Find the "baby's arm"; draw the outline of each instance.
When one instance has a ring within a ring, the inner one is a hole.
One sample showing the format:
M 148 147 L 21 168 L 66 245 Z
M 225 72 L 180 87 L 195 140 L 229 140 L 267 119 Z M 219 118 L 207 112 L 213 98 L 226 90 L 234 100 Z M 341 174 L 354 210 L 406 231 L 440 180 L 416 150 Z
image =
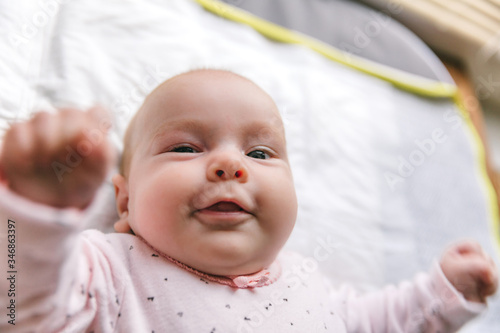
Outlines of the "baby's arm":
M 85 112 L 68 109 L 62 110 L 56 114 L 38 113 L 28 122 L 14 124 L 5 135 L 3 148 L 0 158 L 0 174 L 3 180 L 11 190 L 26 198 L 36 202 L 59 208 L 74 207 L 82 209 L 88 206 L 105 177 L 109 167 L 114 159 L 113 149 L 106 138 L 106 133 L 111 123 L 100 108 L 95 108 Z
M 497 287 L 497 281 L 496 268 L 493 262 L 483 251 L 480 246 L 472 242 L 463 242 L 451 247 L 443 256 L 440 265 L 436 262 L 430 274 L 420 274 L 411 282 L 403 282 L 398 287 L 390 286 L 381 291 L 368 294 L 360 297 L 350 288 L 343 288 L 340 293 L 340 297 L 336 301 L 340 309 L 344 309 L 343 316 L 349 332 L 399 332 L 404 333 L 423 332 L 454 332 L 469 320 L 478 315 L 485 307 L 485 298 L 495 292 Z
M 0 304 L 9 314 L 0 324 L 0 332 L 54 332 L 69 323 L 68 318 L 76 318 L 79 325 L 85 328 L 95 315 L 95 305 L 102 301 L 104 293 L 113 287 L 112 275 L 104 268 L 108 263 L 103 253 L 78 236 L 87 212 L 84 208 L 89 206 L 113 159 L 112 148 L 105 138 L 109 121 L 96 109 L 86 112 L 64 110 L 55 114 L 40 113 L 28 122 L 16 124 L 6 133 L 0 159 L 1 182 L 0 191 L 0 269 L 10 280 L 4 276 L 0 281 Z M 101 234 L 100 249 L 109 245 Z M 103 282 L 104 288 L 95 285 L 98 281 Z M 71 331 L 85 331 L 81 328 Z

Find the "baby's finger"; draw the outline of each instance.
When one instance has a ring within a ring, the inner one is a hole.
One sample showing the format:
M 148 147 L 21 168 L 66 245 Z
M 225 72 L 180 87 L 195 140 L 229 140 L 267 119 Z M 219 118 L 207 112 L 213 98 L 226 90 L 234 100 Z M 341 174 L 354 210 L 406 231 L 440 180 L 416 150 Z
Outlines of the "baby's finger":
M 86 117 L 84 112 L 78 110 L 72 109 L 63 109 L 59 111 L 60 119 L 60 125 L 61 137 L 62 141 L 67 144 L 74 143 L 82 138 L 82 131 L 87 122 Z
M 480 282 L 478 286 L 478 294 L 484 299 L 489 296 L 493 295 L 497 290 L 498 286 L 498 276 L 496 271 L 492 270 L 485 272 L 484 271 L 480 279 Z
M 457 243 L 454 248 L 455 251 L 462 255 L 477 253 L 482 253 L 483 251 L 481 246 L 478 242 L 470 240 L 468 240 Z
M 495 293 L 498 287 L 499 281 L 499 273 L 498 268 L 496 264 L 493 259 L 489 256 L 487 256 L 487 257 L 491 272 L 490 278 L 492 283 L 491 284 L 491 288 L 487 291 L 491 292 L 487 295 L 491 295 Z
M 111 127 L 112 123 L 111 118 L 111 114 L 105 109 L 101 107 L 97 106 L 88 110 L 86 113 L 88 120 L 88 127 L 86 131 L 87 136 L 96 144 L 102 143 L 107 136 L 108 132 Z
M 497 266 L 493 258 L 490 256 L 486 254 L 487 259 L 491 266 L 495 268 L 495 270 L 497 270 Z
M 498 284 L 498 278 L 497 274 L 496 267 L 492 267 L 491 263 L 487 260 L 475 258 L 469 261 L 467 266 L 466 266 L 469 273 L 477 282 L 478 295 L 483 299 L 488 296 L 492 294 L 496 291 Z
M 46 164 L 57 154 L 61 144 L 60 120 L 58 116 L 50 114 L 46 112 L 38 112 L 33 118 L 31 122 L 35 139 L 35 149 L 37 154 L 32 157 L 36 160 Z
M 18 170 L 26 169 L 32 162 L 31 156 L 33 155 L 35 144 L 34 136 L 31 129 L 32 125 L 29 123 L 17 123 L 12 125 L 10 129 L 7 132 L 4 138 L 4 143 L 2 157 L 2 163 L 4 170 L 8 175 L 12 168 Z
M 100 106 L 96 106 L 91 108 L 87 111 L 87 114 L 93 121 L 98 127 L 101 131 L 105 132 L 106 131 L 110 128 L 111 124 L 111 115 L 108 110 Z

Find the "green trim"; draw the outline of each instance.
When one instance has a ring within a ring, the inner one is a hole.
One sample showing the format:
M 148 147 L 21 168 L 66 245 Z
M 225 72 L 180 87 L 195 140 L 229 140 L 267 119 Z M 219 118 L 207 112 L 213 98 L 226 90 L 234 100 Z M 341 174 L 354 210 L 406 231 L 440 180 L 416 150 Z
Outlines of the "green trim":
M 308 36 L 282 27 L 237 8 L 216 0 L 195 0 L 205 9 L 221 17 L 247 25 L 251 27 L 269 39 L 279 42 L 293 44 L 299 44 L 308 47 L 329 59 L 350 67 L 367 74 L 384 80 L 403 90 L 416 94 L 428 97 L 439 98 L 453 98 L 457 92 L 457 87 L 453 84 L 445 83 L 425 78 L 367 60 L 353 55 L 349 55 L 327 44 Z
M 497 252 L 500 256 L 500 214 L 496 191 L 488 174 L 488 170 L 486 162 L 486 151 L 482 139 L 471 118 L 469 113 L 464 106 L 463 99 L 458 91 L 457 94 L 453 97 L 453 101 L 456 105 L 472 136 L 472 141 L 476 148 L 476 155 L 479 168 L 480 178 L 483 180 L 489 201 L 490 219 L 490 228 L 494 243 L 495 243 Z

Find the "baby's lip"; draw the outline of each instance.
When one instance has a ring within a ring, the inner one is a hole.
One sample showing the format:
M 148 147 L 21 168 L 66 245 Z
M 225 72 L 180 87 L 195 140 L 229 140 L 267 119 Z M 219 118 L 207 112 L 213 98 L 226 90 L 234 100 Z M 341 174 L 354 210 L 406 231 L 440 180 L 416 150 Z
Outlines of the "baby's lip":
M 212 228 L 220 229 L 224 229 L 228 228 L 231 229 L 239 225 L 248 221 L 251 219 L 253 214 L 244 208 L 244 206 L 237 201 L 232 199 L 222 199 L 220 200 L 216 200 L 210 203 L 204 208 L 196 210 L 194 214 L 198 218 L 200 222 Z
M 205 211 L 217 213 L 237 213 L 239 212 L 250 213 L 249 209 L 245 205 L 241 203 L 237 200 L 233 198 L 225 198 L 221 199 L 216 199 L 207 204 L 204 208 L 198 209 L 198 211 Z
M 210 206 L 205 208 L 206 210 L 216 212 L 227 212 L 225 213 L 233 212 L 237 212 L 244 211 L 244 209 L 238 204 L 233 202 L 227 201 L 220 201 Z

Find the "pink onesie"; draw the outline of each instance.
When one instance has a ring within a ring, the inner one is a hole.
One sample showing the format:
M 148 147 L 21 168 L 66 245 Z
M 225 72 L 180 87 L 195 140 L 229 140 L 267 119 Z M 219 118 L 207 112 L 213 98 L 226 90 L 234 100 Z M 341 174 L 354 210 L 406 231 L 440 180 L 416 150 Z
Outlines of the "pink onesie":
M 81 231 L 89 214 L 72 209 L 56 209 L 31 202 L 8 191 L 3 185 L 0 189 L 0 268 L 4 276 L 0 280 L 0 332 L 121 332 L 144 333 L 183 332 L 204 333 L 273 332 L 405 332 L 452 332 L 485 309 L 484 305 L 468 302 L 452 287 L 436 263 L 430 274 L 420 274 L 413 281 L 361 296 L 348 286 L 335 291 L 319 272 L 313 258 L 304 258 L 294 253 L 282 253 L 270 268 L 257 277 L 235 277 L 224 281 L 236 281 L 240 288 L 216 282 L 213 277 L 196 274 L 158 253 L 138 237 L 126 234 L 107 234 L 94 230 Z

